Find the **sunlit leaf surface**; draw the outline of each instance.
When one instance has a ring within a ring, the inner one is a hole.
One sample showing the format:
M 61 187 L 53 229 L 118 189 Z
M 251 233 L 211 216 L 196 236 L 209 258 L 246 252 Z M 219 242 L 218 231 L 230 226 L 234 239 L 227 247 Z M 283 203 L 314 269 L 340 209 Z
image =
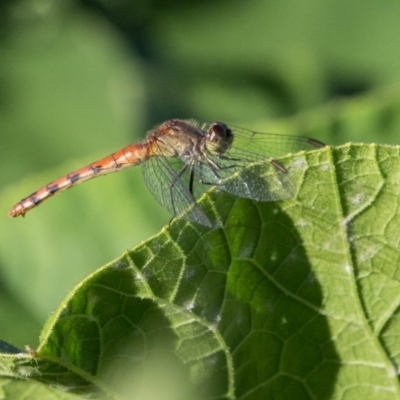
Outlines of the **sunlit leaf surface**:
M 298 190 L 296 198 L 278 203 L 257 203 L 214 192 L 203 200 L 202 205 L 209 217 L 220 222 L 220 227 L 212 230 L 177 219 L 158 235 L 92 274 L 73 290 L 46 323 L 37 353 L 2 355 L 2 372 L 12 377 L 29 378 L 82 396 L 92 394 L 98 397 L 109 395 L 115 398 L 159 398 L 161 390 L 165 398 L 228 399 L 295 398 L 299 399 L 358 398 L 397 399 L 399 395 L 397 371 L 399 362 L 398 319 L 400 217 L 398 212 L 400 180 L 399 147 L 368 145 L 347 145 L 294 155 L 282 160 L 296 179 Z

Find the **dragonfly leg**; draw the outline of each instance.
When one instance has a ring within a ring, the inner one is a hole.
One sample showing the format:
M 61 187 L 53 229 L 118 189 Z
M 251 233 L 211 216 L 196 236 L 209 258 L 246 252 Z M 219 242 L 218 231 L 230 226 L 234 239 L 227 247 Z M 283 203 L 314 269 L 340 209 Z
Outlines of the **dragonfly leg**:
M 237 165 L 234 165 L 218 166 L 210 160 L 207 160 L 207 164 L 214 177 L 216 181 L 217 181 L 223 178 L 216 172 L 219 170 L 227 170 L 231 168 L 237 168 Z M 199 168 L 199 180 L 201 184 L 208 185 L 216 185 L 217 182 L 209 182 L 204 179 L 203 172 L 202 168 L 204 164 L 200 163 Z M 233 160 L 230 158 L 226 158 L 225 156 L 225 159 Z

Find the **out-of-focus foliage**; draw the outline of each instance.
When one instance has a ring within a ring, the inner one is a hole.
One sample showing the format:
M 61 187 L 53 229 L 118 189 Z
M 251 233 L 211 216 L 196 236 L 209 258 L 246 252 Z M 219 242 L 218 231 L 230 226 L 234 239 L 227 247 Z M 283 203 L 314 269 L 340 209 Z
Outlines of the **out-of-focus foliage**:
M 311 0 L 307 2 L 253 0 L 244 2 L 223 0 L 190 2 L 132 1 L 89 1 L 15 0 L 2 3 L 0 11 L 0 152 L 2 163 L 0 171 L 0 226 L 3 234 L 0 252 L 0 288 L 7 301 L 0 301 L 0 337 L 16 345 L 35 344 L 39 326 L 73 285 L 93 270 L 157 231 L 170 219 L 151 197 L 140 179 L 140 171 L 129 171 L 89 183 L 59 197 L 29 214 L 25 220 L 8 220 L 6 214 L 12 204 L 47 182 L 143 136 L 153 125 L 173 117 L 220 120 L 252 128 L 319 134 L 318 138 L 332 144 L 353 140 L 395 142 L 398 123 L 395 116 L 399 101 L 400 55 L 398 51 L 400 39 L 400 4 L 393 1 L 379 2 Z M 335 111 L 341 107 L 341 97 L 365 96 L 349 108 L 353 125 L 342 116 L 335 120 Z M 385 103 L 385 113 L 377 117 L 376 129 L 371 129 L 371 105 L 378 108 Z M 329 129 L 312 128 L 323 125 L 325 117 L 329 119 Z

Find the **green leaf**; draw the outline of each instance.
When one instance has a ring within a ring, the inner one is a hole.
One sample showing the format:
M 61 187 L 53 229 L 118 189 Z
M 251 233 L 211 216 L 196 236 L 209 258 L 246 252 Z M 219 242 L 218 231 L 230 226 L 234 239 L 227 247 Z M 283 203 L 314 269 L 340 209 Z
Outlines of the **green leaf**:
M 61 392 L 60 390 L 43 385 L 37 382 L 32 381 L 28 382 L 23 380 L 7 379 L 0 378 L 0 398 L 3 399 L 24 400 L 29 399 L 52 400 L 56 399 L 59 400 L 71 400 L 79 398 L 75 395 Z
M 399 361 L 398 319 L 400 217 L 398 213 L 400 184 L 399 147 L 370 145 L 346 145 L 286 157 L 283 161 L 297 181 L 298 195 L 293 199 L 277 203 L 259 203 L 212 191 L 201 203 L 209 217 L 221 221 L 221 226 L 212 230 L 177 219 L 157 236 L 92 274 L 73 290 L 46 323 L 37 352 L 30 355 L 5 355 L 1 357 L 4 374 L 54 385 L 79 395 L 109 396 L 113 398 L 230 399 L 292 398 L 303 399 L 341 398 L 396 399 L 400 394 L 397 374 Z

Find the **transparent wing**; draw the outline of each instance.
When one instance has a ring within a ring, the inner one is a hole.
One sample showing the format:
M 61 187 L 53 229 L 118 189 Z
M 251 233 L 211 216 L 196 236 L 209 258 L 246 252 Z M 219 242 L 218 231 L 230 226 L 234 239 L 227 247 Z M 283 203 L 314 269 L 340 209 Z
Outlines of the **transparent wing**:
M 198 174 L 203 182 L 210 185 L 214 185 L 227 192 L 236 196 L 263 202 L 281 200 L 290 198 L 294 196 L 296 191 L 296 186 L 294 180 L 285 168 L 275 161 L 244 162 L 228 158 L 221 159 L 214 156 L 210 156 L 211 160 L 218 165 L 218 169 L 213 168 L 203 163 L 198 166 Z
M 187 182 L 187 177 L 190 172 L 188 167 L 182 175 L 179 175 L 185 165 L 180 159 L 167 157 L 160 154 L 159 155 L 148 159 L 142 166 L 142 172 L 144 180 L 146 184 L 158 202 L 170 212 L 174 216 L 184 214 L 184 218 L 203 225 L 211 227 L 211 223 L 205 213 L 197 203 L 189 190 L 189 186 Z
M 234 136 L 232 146 L 226 152 L 219 156 L 209 153 L 208 158 L 211 162 L 205 160 L 197 165 L 197 172 L 203 182 L 217 186 L 223 190 L 236 196 L 253 199 L 259 201 L 272 201 L 281 200 L 293 197 L 296 191 L 296 186 L 293 179 L 286 169 L 273 158 L 292 152 L 323 147 L 324 144 L 316 140 L 298 136 L 261 133 L 255 132 L 241 128 L 229 126 Z
M 142 169 L 145 182 L 159 203 L 169 211 L 174 216 L 182 213 L 186 219 L 211 227 L 209 219 L 194 200 L 212 184 L 233 195 L 265 202 L 287 199 L 295 196 L 296 188 L 294 180 L 285 168 L 273 158 L 293 152 L 323 147 L 324 143 L 304 137 L 254 132 L 242 128 L 229 126 L 233 133 L 233 142 L 229 149 L 220 155 L 216 155 L 211 152 L 183 155 L 182 159 L 164 156 L 162 147 L 157 147 L 152 153 L 158 155 L 149 158 L 144 164 Z M 189 159 L 192 160 L 195 174 L 193 182 L 190 174 Z M 201 129 L 206 133 L 211 124 L 204 124 Z M 164 150 L 165 154 L 173 154 L 174 150 L 168 151 Z M 156 141 L 152 144 L 157 146 Z
M 229 153 L 232 155 L 245 153 L 250 157 L 257 156 L 257 159 L 274 158 L 288 154 L 298 152 L 302 150 L 311 150 L 320 148 L 325 146 L 325 144 L 317 140 L 301 136 L 278 134 L 270 133 L 256 132 L 235 126 L 229 125 L 229 128 L 233 131 L 234 137 L 233 143 Z

